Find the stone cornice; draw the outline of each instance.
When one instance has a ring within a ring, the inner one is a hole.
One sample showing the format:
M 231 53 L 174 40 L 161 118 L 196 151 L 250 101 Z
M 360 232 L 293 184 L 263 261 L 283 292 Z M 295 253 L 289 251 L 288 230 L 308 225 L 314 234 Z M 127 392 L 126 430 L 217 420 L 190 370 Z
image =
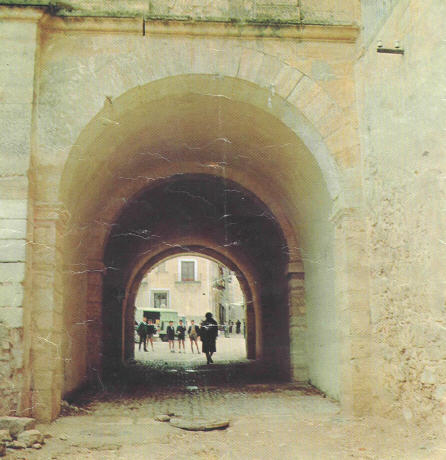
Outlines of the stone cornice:
M 3 6 L 0 1 L 0 20 L 10 20 L 26 22 L 36 22 L 40 20 L 45 13 L 44 9 L 40 7 L 29 7 L 25 8 L 17 6 Z
M 41 24 L 44 29 L 52 31 L 63 31 L 133 33 L 149 36 L 160 35 L 201 36 L 251 38 L 292 39 L 318 41 L 330 41 L 354 43 L 359 35 L 359 27 L 352 24 L 316 24 L 270 20 L 244 20 L 236 21 L 211 18 L 193 19 L 186 17 L 156 17 L 145 15 L 113 16 L 74 11 L 68 14 L 51 14 L 51 7 L 42 2 L 34 4 L 20 5 L 6 4 L 0 0 L 0 20 L 30 21 L 34 22 L 42 19 Z
M 359 33 L 359 28 L 352 25 L 287 24 L 281 23 L 270 24 L 261 22 L 229 22 L 205 20 L 189 20 L 140 18 L 80 17 L 66 17 L 62 18 L 46 15 L 41 26 L 47 30 L 60 31 L 135 33 L 148 36 L 161 35 L 200 36 L 248 38 L 293 39 L 319 41 L 336 41 L 352 43 L 356 41 Z

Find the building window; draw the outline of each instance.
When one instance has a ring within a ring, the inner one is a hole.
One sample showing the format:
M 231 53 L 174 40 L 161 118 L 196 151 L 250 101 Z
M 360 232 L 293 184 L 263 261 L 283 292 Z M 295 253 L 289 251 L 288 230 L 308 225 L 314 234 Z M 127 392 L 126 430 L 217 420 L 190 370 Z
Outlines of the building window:
M 187 281 L 195 281 L 195 261 L 183 261 L 185 260 L 181 261 L 181 276 L 180 280 L 184 282 Z
M 152 291 L 151 302 L 152 300 L 152 308 L 168 308 L 169 303 L 168 302 L 168 291 L 163 291 L 159 290 L 161 291 Z

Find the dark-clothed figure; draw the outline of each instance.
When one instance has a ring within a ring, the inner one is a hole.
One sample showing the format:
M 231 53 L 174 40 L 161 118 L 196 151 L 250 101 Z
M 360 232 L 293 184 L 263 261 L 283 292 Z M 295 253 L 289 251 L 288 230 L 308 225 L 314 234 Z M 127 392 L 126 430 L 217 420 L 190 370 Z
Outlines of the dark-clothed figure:
M 153 340 L 153 336 L 156 332 L 156 328 L 151 319 L 148 320 L 147 329 L 147 343 L 150 342 L 152 351 L 154 351 Z
M 212 318 L 212 313 L 208 312 L 205 316 L 206 318 L 201 325 L 200 334 L 201 339 L 202 343 L 202 351 L 206 354 L 207 362 L 208 364 L 213 363 L 212 356 L 216 351 L 216 339 L 218 335 L 218 325 L 216 321 Z
M 194 353 L 194 349 L 193 346 L 195 342 L 196 349 L 198 354 L 200 354 L 197 341 L 200 333 L 200 328 L 197 324 L 196 326 L 194 320 L 191 320 L 191 324 L 188 329 L 188 333 L 190 340 L 192 353 Z
M 138 350 L 141 350 L 142 343 L 144 347 L 144 351 L 148 351 L 146 347 L 147 331 L 148 333 L 147 326 L 147 319 L 148 318 L 144 317 L 142 322 L 139 325 L 137 329 L 137 333 L 138 333 L 140 339 L 139 341 L 139 345 Z
M 237 320 L 236 325 L 236 333 L 239 334 L 240 334 L 241 330 L 241 321 L 239 320 Z
M 183 321 L 181 320 L 180 319 L 179 324 L 177 327 L 178 343 L 179 353 L 181 353 L 181 346 L 182 344 L 184 354 L 185 352 L 185 334 L 186 328 L 183 324 Z
M 175 330 L 173 325 L 173 321 L 170 321 L 168 326 L 166 330 L 169 344 L 169 350 L 174 353 L 175 352 L 174 348 Z

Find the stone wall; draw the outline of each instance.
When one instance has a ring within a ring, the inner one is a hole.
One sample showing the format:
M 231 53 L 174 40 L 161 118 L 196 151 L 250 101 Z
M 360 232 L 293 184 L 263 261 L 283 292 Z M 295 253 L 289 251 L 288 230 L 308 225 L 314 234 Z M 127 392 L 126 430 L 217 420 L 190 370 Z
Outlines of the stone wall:
M 67 0 L 63 1 L 35 0 L 24 1 L 6 0 L 2 4 L 21 5 L 40 5 L 47 8 L 51 14 L 66 16 L 136 17 L 155 18 L 170 18 L 203 20 L 236 21 L 286 22 L 310 24 L 350 24 L 359 21 L 359 0 L 320 0 L 316 2 L 312 0 L 132 0 L 120 1 L 94 0 Z
M 341 377 L 340 365 L 349 368 L 357 353 L 350 343 L 351 324 L 343 322 L 343 343 L 337 336 L 339 317 L 353 322 L 355 314 L 342 316 L 343 311 L 349 312 L 355 299 L 357 259 L 344 257 L 356 235 L 346 238 L 335 255 L 335 229 L 330 217 L 334 199 L 338 208 L 358 206 L 348 195 L 359 187 L 359 161 L 353 69 L 357 31 L 355 27 L 324 27 L 333 24 L 352 24 L 356 21 L 357 2 L 317 1 L 289 2 L 238 2 L 253 9 L 235 16 L 242 22 L 260 22 L 267 12 L 287 10 L 293 18 L 281 13 L 276 17 L 291 22 L 318 23 L 322 26 L 295 27 L 231 22 L 233 2 L 126 2 L 136 20 L 110 17 L 127 15 L 128 11 L 101 10 L 98 2 L 93 12 L 87 10 L 87 2 L 70 2 L 74 7 L 50 7 L 40 22 L 39 48 L 35 48 L 36 22 L 45 9 L 1 8 L 11 16 L 8 32 L 17 41 L 29 29 L 29 50 L 6 57 L 27 61 L 13 63 L 14 69 L 24 69 L 23 76 L 4 84 L 13 88 L 26 77 L 34 99 L 17 106 L 20 110 L 5 118 L 17 124 L 5 134 L 8 145 L 23 130 L 18 146 L 25 152 L 23 169 L 1 168 L 13 182 L 20 177 L 17 202 L 3 208 L 19 212 L 27 230 L 18 235 L 21 247 L 32 248 L 32 255 L 11 251 L 27 268 L 27 280 L 33 291 L 24 289 L 23 277 L 14 284 L 25 297 L 21 305 L 4 306 L 19 319 L 22 305 L 27 313 L 17 328 L 8 322 L 11 332 L 25 324 L 27 333 L 21 349 L 25 362 L 24 390 L 33 387 L 34 416 L 49 420 L 57 415 L 60 396 L 80 387 L 87 380 L 89 368 L 100 374 L 102 337 L 96 326 L 101 325 L 103 255 L 105 228 L 112 225 L 123 204 L 148 184 L 140 179 L 159 178 L 182 173 L 209 173 L 209 158 L 225 158 L 225 171 L 211 170 L 246 187 L 272 210 L 285 233 L 293 260 L 303 251 L 303 266 L 289 271 L 290 315 L 279 318 L 290 326 L 293 378 L 306 377 L 308 356 L 310 379 L 332 396 L 339 397 L 346 387 L 351 398 L 361 399 L 362 386 L 357 386 L 363 362 L 356 375 Z M 183 21 L 155 21 L 149 13 L 145 37 L 141 32 L 144 5 L 171 6 L 170 17 Z M 140 149 L 158 151 L 158 139 L 168 139 L 169 163 L 153 156 L 141 161 Z M 335 298 L 336 268 L 349 274 L 338 303 Z M 213 140 L 231 138 L 230 155 Z M 182 29 L 186 15 L 201 20 L 212 16 L 214 22 L 192 21 Z M 8 302 L 16 298 L 9 283 L 6 289 Z M 7 93 L 19 99 L 28 93 L 20 90 Z M 211 148 L 183 149 L 197 143 Z M 218 97 L 218 117 L 212 95 Z M 303 334 L 310 350 L 303 351 Z M 32 303 L 26 303 L 26 293 L 32 294 Z M 158 133 L 152 139 L 148 125 Z M 103 2 L 101 8 L 109 8 L 112 2 Z M 26 119 L 24 130 L 15 129 Z M 5 247 L 15 247 L 11 237 Z M 30 356 L 28 336 L 33 336 Z M 109 16 L 82 19 L 76 16 Z M 9 188 L 8 199 L 17 199 Z M 171 131 L 172 119 L 178 129 Z M 350 225 L 342 224 L 340 234 Z M 28 380 L 31 368 L 34 381 Z
M 372 384 L 375 412 L 384 415 L 400 416 L 425 424 L 427 419 L 446 424 L 446 323 L 445 282 L 446 258 L 445 225 L 446 157 L 444 153 L 446 108 L 446 43 L 444 39 L 444 21 L 446 17 L 446 3 L 440 0 L 429 2 L 404 0 L 398 4 L 376 38 L 382 40 L 384 47 L 393 47 L 396 40 L 400 40 L 404 55 L 377 53 L 374 40 L 359 61 L 357 67 L 358 92 L 360 104 L 365 207 L 370 265 L 370 294 L 372 333 Z
M 366 0 L 361 2 L 361 26 L 363 31 L 362 38 L 362 42 L 367 45 L 369 45 L 371 40 L 373 39 L 375 35 L 383 26 L 395 6 L 400 0 L 376 0 L 370 1 Z
M 1 413 L 14 413 L 18 411 L 25 411 L 29 404 L 22 392 L 23 387 L 29 388 L 29 337 L 24 337 L 23 327 L 25 322 L 29 323 L 29 315 L 24 314 L 24 307 L 29 298 L 26 294 L 25 276 L 29 269 L 31 252 L 29 242 L 30 221 L 29 180 L 28 172 L 30 167 L 35 64 L 37 31 L 37 21 L 40 15 L 31 10 L 19 18 L 9 17 L 9 11 L 1 11 L 0 16 L 0 25 L 0 96 L 0 284 L 0 389 L 1 393 L 0 408 Z

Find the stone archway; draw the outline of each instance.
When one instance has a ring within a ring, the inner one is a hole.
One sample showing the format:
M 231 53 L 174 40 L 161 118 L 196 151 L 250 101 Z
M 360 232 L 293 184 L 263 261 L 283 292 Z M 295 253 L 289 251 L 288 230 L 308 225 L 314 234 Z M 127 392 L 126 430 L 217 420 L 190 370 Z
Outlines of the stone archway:
M 238 184 L 224 178 L 207 175 L 180 174 L 156 182 L 128 202 L 113 227 L 108 239 L 104 257 L 106 272 L 103 291 L 103 362 L 109 366 L 117 360 L 133 356 L 133 318 L 131 314 L 125 315 L 125 299 L 135 271 L 146 260 L 155 258 L 172 248 L 190 252 L 191 248 L 201 246 L 203 250 L 235 266 L 242 277 L 249 280 L 249 290 L 253 292 L 254 301 L 252 305 L 254 320 L 249 322 L 249 336 L 255 336 L 250 355 L 265 362 L 275 375 L 286 377 L 290 375 L 287 282 L 286 277 L 289 259 L 288 245 L 274 216 L 263 203 Z M 299 380 L 306 380 L 307 370 L 293 367 L 294 377 Z M 120 331 L 125 330 L 123 351 L 118 348 Z M 120 326 L 121 317 L 126 325 Z M 305 368 L 305 363 L 301 362 L 300 367 Z
M 343 311 L 351 314 L 345 292 L 349 292 L 351 280 L 342 278 L 351 261 L 343 256 L 348 249 L 342 242 L 349 238 L 360 239 L 354 205 L 342 192 L 343 184 L 336 163 L 327 146 L 328 126 L 322 135 L 298 108 L 309 99 L 318 101 L 324 95 L 311 84 L 299 84 L 301 77 L 298 73 L 297 84 L 284 101 L 280 94 L 243 80 L 210 75 L 189 75 L 166 78 L 132 90 L 110 103 L 85 127 L 66 163 L 61 177 L 59 201 L 68 218 L 59 222 L 59 244 L 53 248 L 63 259 L 55 282 L 55 292 L 64 299 L 59 305 L 65 337 L 61 339 L 65 368 L 52 369 L 52 387 L 44 383 L 34 397 L 46 394 L 54 402 L 51 414 L 57 412 L 58 395 L 74 390 L 84 383 L 92 372 L 101 372 L 102 338 L 93 332 L 103 323 L 101 313 L 105 252 L 109 236 L 126 203 L 153 182 L 179 174 L 211 174 L 238 183 L 263 202 L 275 217 L 285 238 L 289 258 L 285 273 L 288 279 L 286 290 L 290 301 L 290 360 L 296 364 L 307 362 L 311 381 L 329 394 L 353 404 L 356 382 L 351 373 L 350 357 L 352 353 L 350 332 L 341 329 Z M 335 297 L 336 292 L 342 292 L 341 305 Z M 306 301 L 303 292 L 304 266 L 305 274 Z M 39 364 L 35 364 L 34 374 L 39 375 Z

